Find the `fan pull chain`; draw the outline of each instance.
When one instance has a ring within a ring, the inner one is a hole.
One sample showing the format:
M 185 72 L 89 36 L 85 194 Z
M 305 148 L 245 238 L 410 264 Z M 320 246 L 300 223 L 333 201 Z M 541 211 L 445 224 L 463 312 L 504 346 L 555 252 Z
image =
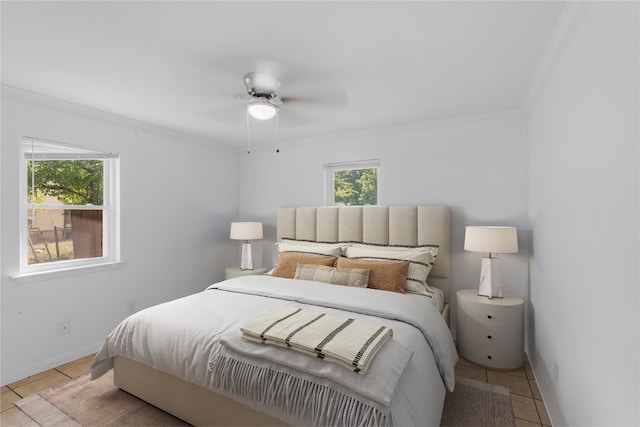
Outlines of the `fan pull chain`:
M 245 108 L 246 113 L 246 117 L 247 137 L 247 141 L 246 150 L 247 154 L 250 154 L 251 153 L 250 148 L 250 115 L 248 109 L 249 108 Z
M 276 153 L 279 153 L 280 151 L 278 147 L 279 143 L 279 111 L 276 111 L 276 116 L 275 114 L 276 122 L 275 120 L 276 126 L 275 134 L 276 144 Z

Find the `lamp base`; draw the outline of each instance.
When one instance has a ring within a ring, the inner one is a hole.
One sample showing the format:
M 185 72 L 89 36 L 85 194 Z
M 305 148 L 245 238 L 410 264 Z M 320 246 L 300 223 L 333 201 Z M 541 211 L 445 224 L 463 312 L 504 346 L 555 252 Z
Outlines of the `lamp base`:
M 497 258 L 483 257 L 482 262 L 480 280 L 478 295 L 486 296 L 490 299 L 496 297 L 503 298 Z
M 251 245 L 250 241 L 245 241 L 242 246 L 241 264 L 240 269 L 243 270 L 253 270 L 252 260 Z

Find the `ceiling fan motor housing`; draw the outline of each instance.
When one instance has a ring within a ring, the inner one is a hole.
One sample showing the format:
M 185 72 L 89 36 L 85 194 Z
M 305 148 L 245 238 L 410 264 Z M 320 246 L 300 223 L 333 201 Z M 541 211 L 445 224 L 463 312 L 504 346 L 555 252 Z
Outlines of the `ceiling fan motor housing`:
M 251 72 L 244 75 L 244 80 L 248 94 L 252 97 L 264 100 L 272 100 L 278 96 L 277 89 L 279 88 L 280 84 L 279 80 L 271 74 L 260 72 Z

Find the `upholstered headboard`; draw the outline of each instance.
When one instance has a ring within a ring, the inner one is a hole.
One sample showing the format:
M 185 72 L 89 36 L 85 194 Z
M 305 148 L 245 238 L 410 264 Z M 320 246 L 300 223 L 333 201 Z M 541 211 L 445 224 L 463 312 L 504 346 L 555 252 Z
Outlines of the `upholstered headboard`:
M 289 207 L 279 208 L 277 214 L 277 240 L 285 238 L 323 242 L 360 242 L 373 244 L 414 246 L 434 244 L 439 246 L 438 257 L 428 279 L 429 286 L 437 287 L 443 291 L 446 303 L 449 303 L 450 269 L 450 210 L 448 206 L 438 205 L 423 205 L 421 206 L 379 206 L 321 207 Z

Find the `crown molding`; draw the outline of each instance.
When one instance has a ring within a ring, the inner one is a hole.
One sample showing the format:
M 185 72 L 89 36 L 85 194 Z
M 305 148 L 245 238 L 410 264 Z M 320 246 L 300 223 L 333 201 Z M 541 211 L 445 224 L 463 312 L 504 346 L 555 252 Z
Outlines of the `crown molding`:
M 396 135 L 400 133 L 411 132 L 418 132 L 483 123 L 499 121 L 522 120 L 528 119 L 528 114 L 521 108 L 508 109 L 486 113 L 471 114 L 462 116 L 453 116 L 449 117 L 395 125 L 374 127 L 363 129 L 350 130 L 341 132 L 334 132 L 310 136 L 304 138 L 279 140 L 276 144 L 271 143 L 252 146 L 250 151 L 271 151 L 275 149 L 294 147 L 298 148 L 307 145 L 313 145 L 334 142 L 338 139 L 359 138 L 373 136 L 378 136 L 383 134 Z M 246 151 L 246 148 L 239 148 L 238 152 Z
M 2 98 L 9 97 L 22 101 L 28 102 L 48 108 L 51 108 L 87 118 L 125 127 L 131 129 L 135 132 L 145 132 L 173 139 L 178 139 L 183 142 L 206 146 L 234 152 L 236 148 L 200 136 L 182 132 L 104 111 L 51 97 L 5 84 L 0 84 Z
M 578 1 L 567 1 L 564 6 L 557 21 L 553 31 L 546 45 L 523 102 L 523 107 L 525 111 L 530 112 L 534 107 L 539 97 L 544 91 L 551 77 L 566 51 L 574 36 L 584 21 L 586 15 L 592 0 L 580 0 Z

